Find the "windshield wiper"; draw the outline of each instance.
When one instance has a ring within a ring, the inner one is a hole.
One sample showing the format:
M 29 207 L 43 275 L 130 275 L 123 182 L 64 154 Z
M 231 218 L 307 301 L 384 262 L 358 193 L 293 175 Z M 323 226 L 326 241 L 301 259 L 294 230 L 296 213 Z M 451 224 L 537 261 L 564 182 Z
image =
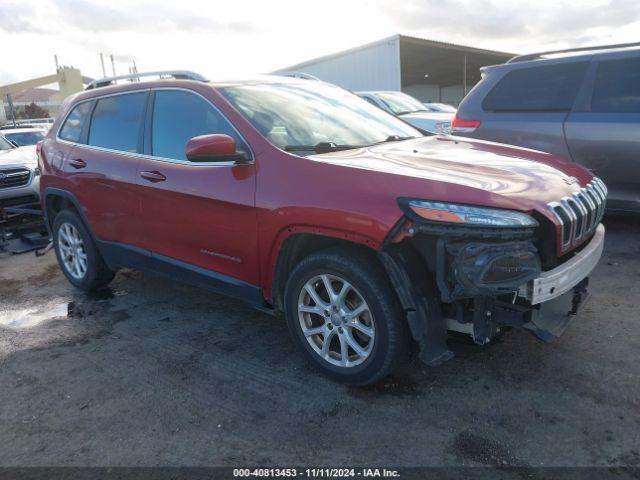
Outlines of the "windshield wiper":
M 333 142 L 321 142 L 313 146 L 305 145 L 288 145 L 284 147 L 284 150 L 290 152 L 303 151 L 307 151 L 314 152 L 319 154 L 352 149 L 363 148 L 365 145 L 343 145 L 337 144 Z
M 383 143 L 394 142 L 402 141 L 416 138 L 418 137 L 412 136 L 408 136 L 390 135 L 384 140 L 380 142 L 377 142 L 377 144 Z

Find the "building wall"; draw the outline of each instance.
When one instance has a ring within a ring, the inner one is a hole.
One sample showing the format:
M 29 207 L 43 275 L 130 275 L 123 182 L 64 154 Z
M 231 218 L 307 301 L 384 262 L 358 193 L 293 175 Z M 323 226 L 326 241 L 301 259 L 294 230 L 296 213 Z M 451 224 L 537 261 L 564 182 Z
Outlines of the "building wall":
M 402 88 L 402 91 L 414 97 L 423 102 L 441 102 L 456 106 L 463 100 L 463 86 L 459 85 L 449 86 L 440 88 L 438 85 L 431 85 L 415 84 L 413 85 L 407 85 Z
M 414 97 L 423 102 L 440 102 L 440 85 L 414 84 L 412 85 L 407 85 L 402 88 L 403 92 Z
M 453 85 L 455 86 L 442 87 L 442 103 L 450 104 L 456 106 L 461 102 L 464 96 L 464 90 L 463 85 Z
M 354 91 L 371 90 L 400 90 L 401 84 L 399 48 L 399 38 L 393 38 L 334 56 L 309 62 L 286 69 L 288 71 L 299 71 L 313 75 L 323 80 Z

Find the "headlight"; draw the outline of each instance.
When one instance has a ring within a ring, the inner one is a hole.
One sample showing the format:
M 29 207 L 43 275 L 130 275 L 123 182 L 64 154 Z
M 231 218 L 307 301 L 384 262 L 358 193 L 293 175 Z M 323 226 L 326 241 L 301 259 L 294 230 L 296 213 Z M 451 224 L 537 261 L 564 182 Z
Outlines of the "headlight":
M 539 223 L 529 215 L 516 211 L 472 206 L 423 200 L 405 199 L 401 199 L 399 203 L 405 210 L 408 208 L 415 214 L 424 219 L 437 222 L 494 227 L 536 227 Z

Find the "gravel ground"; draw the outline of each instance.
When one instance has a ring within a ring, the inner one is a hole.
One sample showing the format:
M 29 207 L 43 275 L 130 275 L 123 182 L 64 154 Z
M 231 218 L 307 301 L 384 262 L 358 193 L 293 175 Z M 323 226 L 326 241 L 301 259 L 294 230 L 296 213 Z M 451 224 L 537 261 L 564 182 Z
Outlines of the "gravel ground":
M 484 348 L 455 343 L 456 359 L 434 369 L 415 365 L 410 373 L 363 390 L 334 384 L 307 366 L 289 338 L 284 321 L 255 311 L 239 302 L 198 289 L 130 271 L 120 272 L 108 291 L 90 296 L 74 290 L 59 272 L 53 251 L 41 258 L 28 254 L 0 258 L 0 466 L 72 466 L 341 465 L 447 466 L 474 465 L 559 466 L 640 466 L 640 221 L 609 218 L 605 253 L 591 280 L 592 299 L 558 342 L 545 345 L 524 331 L 510 332 L 501 342 Z

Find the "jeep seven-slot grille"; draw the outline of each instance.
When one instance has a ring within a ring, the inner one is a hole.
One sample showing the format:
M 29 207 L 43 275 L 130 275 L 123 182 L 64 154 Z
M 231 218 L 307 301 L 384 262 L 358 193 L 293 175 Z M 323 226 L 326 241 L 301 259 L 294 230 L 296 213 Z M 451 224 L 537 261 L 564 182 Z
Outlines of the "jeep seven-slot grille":
M 580 242 L 583 238 L 591 234 L 599 224 L 605 211 L 607 191 L 605 184 L 595 176 L 588 185 L 572 195 L 563 198 L 558 202 L 550 202 L 548 206 L 560 222 L 562 235 L 561 243 L 563 252 Z
M 0 189 L 5 189 L 19 187 L 24 186 L 28 184 L 30 179 L 30 171 L 25 168 L 14 168 L 8 169 L 0 170 Z

